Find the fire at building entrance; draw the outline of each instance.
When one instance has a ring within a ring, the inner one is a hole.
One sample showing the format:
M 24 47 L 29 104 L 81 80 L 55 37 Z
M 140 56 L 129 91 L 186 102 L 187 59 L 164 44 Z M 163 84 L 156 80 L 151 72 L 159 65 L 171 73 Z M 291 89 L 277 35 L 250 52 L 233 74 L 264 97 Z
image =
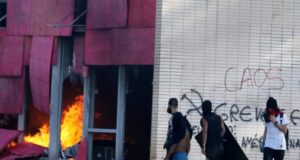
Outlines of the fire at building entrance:
M 83 95 L 78 95 L 80 96 L 75 97 L 75 102 L 69 106 L 67 106 L 63 113 L 62 117 L 60 137 L 62 148 L 65 149 L 74 145 L 80 142 L 82 137 L 82 127 L 83 105 Z M 49 147 L 49 139 L 50 135 L 49 128 L 49 123 L 44 123 L 38 130 L 40 131 L 39 132 L 33 135 L 27 135 L 24 137 L 24 141 L 27 142 L 33 143 L 41 146 L 48 147 Z

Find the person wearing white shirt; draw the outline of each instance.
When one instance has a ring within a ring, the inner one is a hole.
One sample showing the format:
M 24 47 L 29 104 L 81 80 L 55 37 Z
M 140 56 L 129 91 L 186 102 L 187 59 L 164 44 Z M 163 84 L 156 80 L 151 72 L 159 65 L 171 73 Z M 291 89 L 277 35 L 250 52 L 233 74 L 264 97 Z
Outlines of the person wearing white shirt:
M 280 110 L 277 105 L 277 101 L 273 97 L 269 97 L 269 98 L 266 105 L 266 111 L 264 117 L 265 121 L 264 142 L 263 156 L 263 160 L 275 160 L 283 160 L 284 158 L 286 148 L 287 150 L 285 135 L 286 134 L 288 130 L 287 126 L 289 123 L 289 121 L 286 115 L 282 112 Z

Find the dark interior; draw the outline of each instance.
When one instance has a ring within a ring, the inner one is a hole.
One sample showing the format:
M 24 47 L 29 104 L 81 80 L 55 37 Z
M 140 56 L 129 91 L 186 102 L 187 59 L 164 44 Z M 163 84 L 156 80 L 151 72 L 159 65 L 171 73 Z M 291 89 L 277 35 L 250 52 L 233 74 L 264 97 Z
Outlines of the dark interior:
M 0 19 L 5 15 L 6 15 L 7 10 L 6 7 L 6 5 L 7 7 L 6 2 L 0 2 Z M 6 17 L 4 20 L 0 21 L 0 27 L 6 27 Z
M 117 104 L 117 96 L 118 90 L 117 92 L 118 78 L 118 67 L 97 67 L 96 70 L 96 92 L 95 96 L 94 117 L 94 128 L 104 128 L 115 129 L 116 127 Z
M 152 66 L 131 66 L 126 69 L 127 75 L 126 79 L 127 81 L 126 110 L 125 121 L 125 159 L 129 160 L 142 159 L 144 160 L 149 159 L 150 144 L 151 122 L 152 98 L 152 90 L 153 68 Z M 115 67 L 96 67 L 96 83 L 97 93 L 95 97 L 94 128 L 108 128 L 115 129 L 116 127 L 117 92 L 118 78 L 118 67 L 114 66 Z M 94 136 L 94 141 L 97 140 L 93 144 L 93 156 L 99 155 L 102 147 L 103 151 L 103 145 L 107 144 L 107 147 L 114 147 L 115 138 L 111 144 L 104 140 L 100 140 Z
M 86 10 L 87 10 L 87 0 L 76 0 L 75 3 L 75 18 L 76 18 Z M 84 15 L 75 22 L 75 25 L 85 25 L 86 23 L 86 14 Z
M 131 142 L 127 148 L 128 152 L 125 158 L 129 160 L 134 160 L 141 159 L 146 160 L 150 158 L 150 142 L 151 126 L 152 104 L 152 88 L 153 70 L 153 66 L 135 66 L 128 69 L 128 92 L 126 100 L 126 114 L 125 135 Z

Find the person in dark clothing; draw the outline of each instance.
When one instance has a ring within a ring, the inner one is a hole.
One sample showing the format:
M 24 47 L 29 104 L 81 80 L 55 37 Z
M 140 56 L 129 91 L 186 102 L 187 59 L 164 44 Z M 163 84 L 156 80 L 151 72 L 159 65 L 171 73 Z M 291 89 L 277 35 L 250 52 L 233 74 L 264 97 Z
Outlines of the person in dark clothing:
M 222 138 L 225 133 L 226 132 L 224 123 L 221 117 L 218 115 L 212 112 L 212 104 L 209 100 L 205 100 L 202 104 L 203 117 L 200 122 L 203 130 L 202 133 L 203 142 L 201 150 L 208 160 L 221 160 L 224 148 L 223 144 L 223 140 Z
M 167 113 L 173 114 L 169 121 L 168 133 L 166 142 L 164 146 L 165 149 L 167 149 L 167 154 L 166 152 L 165 160 L 187 160 L 187 154 L 189 153 L 190 147 L 190 135 L 185 122 L 183 115 L 179 112 L 178 111 L 178 102 L 176 98 L 170 98 L 169 100 Z

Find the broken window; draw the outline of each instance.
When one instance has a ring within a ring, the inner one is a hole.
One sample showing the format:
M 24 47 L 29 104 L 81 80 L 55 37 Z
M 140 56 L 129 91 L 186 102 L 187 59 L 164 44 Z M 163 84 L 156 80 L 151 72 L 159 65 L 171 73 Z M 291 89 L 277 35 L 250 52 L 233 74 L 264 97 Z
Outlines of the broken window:
M 75 5 L 75 19 L 74 19 L 72 24 L 74 29 L 74 32 L 84 32 L 86 23 L 87 4 L 87 0 L 76 0 Z
M 6 27 L 6 11 L 7 13 L 6 6 L 7 6 L 6 1 L 2 0 L 0 0 L 0 27 Z

